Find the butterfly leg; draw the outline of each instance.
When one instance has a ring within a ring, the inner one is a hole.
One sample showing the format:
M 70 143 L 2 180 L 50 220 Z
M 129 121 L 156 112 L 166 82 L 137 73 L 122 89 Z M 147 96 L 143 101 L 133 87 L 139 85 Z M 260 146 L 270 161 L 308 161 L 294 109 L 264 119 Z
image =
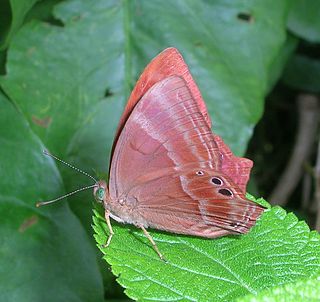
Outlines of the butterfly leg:
M 163 256 L 160 252 L 156 244 L 151 236 L 148 232 L 144 227 L 143 225 L 139 224 L 138 227 L 142 229 L 145 235 L 151 243 L 154 249 L 160 258 L 161 260 L 165 260 Z
M 110 213 L 107 209 L 105 212 L 105 217 L 109 231 L 109 236 L 106 243 L 102 246 L 104 247 L 108 247 L 110 244 L 112 237 L 114 234 L 111 224 L 110 219 Z

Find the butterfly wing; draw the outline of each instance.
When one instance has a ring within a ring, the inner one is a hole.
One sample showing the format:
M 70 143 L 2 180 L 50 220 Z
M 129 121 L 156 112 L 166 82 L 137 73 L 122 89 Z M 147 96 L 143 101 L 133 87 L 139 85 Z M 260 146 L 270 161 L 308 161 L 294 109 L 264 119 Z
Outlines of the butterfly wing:
M 210 118 L 207 112 L 206 106 L 203 100 L 200 92 L 189 71 L 188 67 L 179 51 L 175 48 L 171 47 L 164 50 L 149 63 L 138 80 L 130 96 L 119 123 L 115 137 L 112 150 L 114 151 L 118 138 L 125 124 L 133 109 L 143 95 L 156 83 L 170 76 L 175 75 L 182 77 L 185 81 L 191 93 L 206 121 L 209 126 L 211 125 Z
M 120 134 L 114 153 L 111 164 L 109 187 L 111 201 L 124 201 L 125 206 L 131 211 L 130 219 L 122 215 L 122 210 L 115 214 L 126 222 L 139 223 L 156 228 L 178 233 L 196 235 L 206 237 L 216 237 L 232 233 L 245 233 L 250 229 L 262 212 L 263 208 L 245 198 L 245 185 L 242 178 L 240 187 L 230 176 L 234 170 L 235 174 L 245 175 L 251 167 L 251 162 L 245 159 L 232 160 L 233 154 L 229 153 L 221 139 L 214 135 L 191 92 L 186 81 L 178 76 L 172 76 L 159 81 L 147 91 L 133 109 Z
M 245 199 L 245 196 L 234 187 L 232 183 L 228 182 L 228 178 L 223 175 L 208 169 L 202 169 L 203 175 L 197 175 L 197 167 L 188 168 L 184 171 L 179 171 L 179 173 L 174 173 L 155 179 L 132 188 L 129 199 L 133 197 L 137 202 L 136 206 L 137 211 L 142 217 L 146 225 L 155 228 L 170 231 L 175 233 L 188 234 L 211 238 L 223 235 L 237 233 L 247 233 L 255 223 L 258 216 L 262 213 L 263 209 L 259 206 Z M 212 178 L 217 178 L 218 176 L 223 185 L 217 185 L 212 183 Z M 227 190 L 224 188 L 231 188 L 224 192 L 233 192 L 229 195 L 225 195 L 218 192 L 222 190 Z

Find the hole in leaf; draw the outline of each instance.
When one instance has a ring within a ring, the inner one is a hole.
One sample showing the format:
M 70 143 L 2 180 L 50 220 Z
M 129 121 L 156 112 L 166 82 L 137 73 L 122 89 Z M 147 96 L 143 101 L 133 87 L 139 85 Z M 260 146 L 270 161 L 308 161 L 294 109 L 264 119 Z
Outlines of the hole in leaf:
M 238 12 L 237 18 L 242 21 L 250 23 L 253 22 L 254 19 L 252 15 L 249 13 L 240 12 L 239 14 Z
M 232 196 L 233 195 L 231 191 L 228 189 L 221 189 L 217 192 L 225 196 Z
M 105 92 L 104 97 L 108 98 L 109 97 L 113 96 L 113 93 L 108 87 Z
M 201 176 L 205 174 L 204 173 L 203 171 L 197 171 L 196 174 L 197 175 Z

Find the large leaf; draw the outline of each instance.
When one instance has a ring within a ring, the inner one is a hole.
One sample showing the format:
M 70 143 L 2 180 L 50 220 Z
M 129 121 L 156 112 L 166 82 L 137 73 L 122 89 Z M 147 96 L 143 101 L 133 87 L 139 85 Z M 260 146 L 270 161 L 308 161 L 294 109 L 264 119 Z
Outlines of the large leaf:
M 100 275 L 95 257 L 95 253 L 84 230 L 76 217 L 71 212 L 66 204 L 56 205 L 49 209 L 36 209 L 35 202 L 39 199 L 62 193 L 62 184 L 60 175 L 53 161 L 43 157 L 41 153 L 43 146 L 39 139 L 35 136 L 21 114 L 14 107 L 4 96 L 0 93 L 0 138 L 1 142 L 0 155 L 1 160 L 0 207 L 0 236 L 1 240 L 0 251 L 0 301 L 102 301 L 103 289 Z
M 109 1 L 102 0 L 91 1 L 70 0 L 56 6 L 55 15 L 64 23 L 64 27 L 53 26 L 36 21 L 24 26 L 13 41 L 8 53 L 7 75 L 2 81 L 2 87 L 24 114 L 34 131 L 51 151 L 87 170 L 107 171 L 108 156 L 116 123 L 136 78 L 150 59 L 166 47 L 175 45 L 182 52 L 206 100 L 213 120 L 214 130 L 219 133 L 237 154 L 243 154 L 255 124 L 261 116 L 264 96 L 270 84 L 269 69 L 278 70 L 277 65 L 282 66 L 282 61 L 277 59 L 286 45 L 286 27 L 287 1 L 276 3 L 270 0 L 261 2 L 225 1 Z M 82 195 L 87 197 L 73 203 L 72 207 L 80 218 L 89 224 L 90 218 L 88 195 Z M 66 186 L 69 190 L 88 181 L 62 170 Z M 243 15 L 250 19 L 243 21 Z M 153 17 L 157 11 L 157 20 Z
M 320 2 L 312 0 L 297 0 L 292 2 L 293 4 L 290 10 L 288 21 L 288 26 L 290 30 L 298 36 L 302 38 L 311 42 L 320 42 Z
M 140 4 L 130 7 L 132 12 L 136 10 L 135 16 L 130 16 L 130 20 L 136 31 L 132 39 L 140 55 L 136 59 L 140 67 L 144 65 L 155 47 L 159 48 L 164 45 L 173 45 L 182 50 L 194 76 L 207 103 L 209 111 L 212 117 L 215 131 L 222 136 L 236 154 L 240 155 L 244 152 L 254 126 L 261 116 L 263 108 L 263 99 L 268 87 L 269 68 L 286 42 L 285 27 L 287 11 L 287 1 L 276 2 L 267 0 L 246 2 L 240 1 L 165 1 L 156 1 L 130 2 Z M 155 22 L 153 11 L 157 10 L 159 16 Z
M 320 276 L 320 237 L 318 233 L 310 231 L 305 222 L 299 222 L 296 216 L 292 213 L 288 214 L 281 208 L 277 207 L 266 211 L 248 235 L 226 237 L 214 240 L 167 234 L 153 231 L 151 233 L 160 250 L 165 256 L 167 263 L 160 260 L 141 231 L 127 226 L 114 224 L 114 236 L 110 245 L 107 249 L 102 247 L 108 235 L 106 223 L 96 210 L 94 220 L 95 235 L 99 248 L 105 254 L 104 258 L 112 265 L 112 270 L 115 275 L 119 276 L 118 281 L 125 289 L 129 297 L 143 301 L 231 301 L 248 294 L 256 295 L 261 291 L 311 276 Z

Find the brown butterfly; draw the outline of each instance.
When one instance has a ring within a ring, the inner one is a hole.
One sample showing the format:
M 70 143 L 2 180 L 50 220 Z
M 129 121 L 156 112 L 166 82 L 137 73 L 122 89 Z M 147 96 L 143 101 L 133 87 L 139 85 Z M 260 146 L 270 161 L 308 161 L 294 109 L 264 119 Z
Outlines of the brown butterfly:
M 257 218 L 263 213 L 265 208 L 245 198 L 246 186 L 253 161 L 243 158 L 235 157 L 219 136 L 212 133 L 210 119 L 203 99 L 180 53 L 174 48 L 168 48 L 151 61 L 140 77 L 129 99 L 119 124 L 113 145 L 110 165 L 108 185 L 103 179 L 93 184 L 95 198 L 104 204 L 105 216 L 110 233 L 106 246 L 108 246 L 114 233 L 110 221 L 110 217 L 119 222 L 133 224 L 142 229 L 161 259 L 163 257 L 146 228 L 152 228 L 179 234 L 184 234 L 210 238 L 214 238 L 226 235 L 247 233 L 256 222 Z M 41 202 L 37 205 L 47 204 L 51 202 Z

